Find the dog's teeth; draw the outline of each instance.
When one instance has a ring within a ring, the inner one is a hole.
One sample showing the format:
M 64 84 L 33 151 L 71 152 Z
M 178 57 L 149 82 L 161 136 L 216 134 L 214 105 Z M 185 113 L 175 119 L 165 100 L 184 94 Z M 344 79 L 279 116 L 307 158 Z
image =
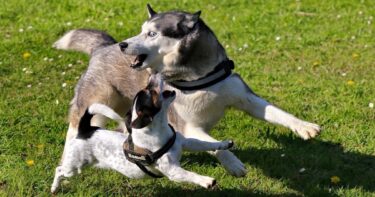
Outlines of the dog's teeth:
M 133 61 L 130 66 L 133 68 L 141 67 L 143 63 L 147 57 L 147 55 L 143 54 L 139 55 L 137 55 Z
M 137 55 L 133 61 L 132 65 L 136 65 L 139 61 L 138 57 Z

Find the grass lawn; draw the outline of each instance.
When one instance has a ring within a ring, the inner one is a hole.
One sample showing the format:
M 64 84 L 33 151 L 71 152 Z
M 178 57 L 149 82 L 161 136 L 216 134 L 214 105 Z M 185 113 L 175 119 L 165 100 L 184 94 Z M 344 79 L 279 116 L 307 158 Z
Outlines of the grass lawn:
M 211 192 L 194 185 L 174 183 L 165 178 L 156 180 L 131 180 L 113 171 L 89 168 L 85 169 L 82 174 L 65 181 L 58 195 L 81 196 L 121 195 L 140 196 L 205 196 L 209 195 L 224 196 L 247 196 L 251 195 L 280 196 L 375 196 L 375 108 L 370 105 L 375 102 L 375 0 L 332 0 L 326 1 L 304 0 L 282 0 L 264 1 L 260 0 L 190 1 L 149 1 L 156 11 L 176 9 L 194 12 L 201 9 L 203 19 L 214 31 L 236 65 L 235 71 L 240 73 L 253 90 L 275 104 L 303 119 L 321 124 L 325 131 L 314 140 L 303 141 L 286 129 L 253 119 L 241 112 L 229 110 L 221 121 L 211 132 L 218 139 L 233 139 L 237 145 L 234 152 L 246 165 L 249 174 L 243 178 L 236 178 L 228 174 L 214 158 L 204 153 L 185 153 L 182 162 L 184 168 L 217 178 L 219 186 Z M 80 53 L 54 50 L 51 46 L 64 32 L 76 28 L 92 28 L 105 30 L 119 40 L 130 37 L 138 33 L 143 22 L 147 17 L 145 5 L 147 1 L 126 1 L 122 0 L 104 1 L 75 1 L 11 0 L 2 2 L 0 9 L 0 196 L 48 196 L 55 169 L 62 153 L 67 126 L 67 115 L 75 84 L 88 65 L 88 56 Z

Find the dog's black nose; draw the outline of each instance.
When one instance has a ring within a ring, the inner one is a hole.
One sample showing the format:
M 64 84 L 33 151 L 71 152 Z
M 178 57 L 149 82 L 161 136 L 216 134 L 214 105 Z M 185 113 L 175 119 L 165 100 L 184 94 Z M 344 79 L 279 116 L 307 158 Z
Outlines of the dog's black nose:
M 121 42 L 120 41 L 119 46 L 121 50 L 122 51 L 123 51 L 128 47 L 128 43 L 126 42 Z

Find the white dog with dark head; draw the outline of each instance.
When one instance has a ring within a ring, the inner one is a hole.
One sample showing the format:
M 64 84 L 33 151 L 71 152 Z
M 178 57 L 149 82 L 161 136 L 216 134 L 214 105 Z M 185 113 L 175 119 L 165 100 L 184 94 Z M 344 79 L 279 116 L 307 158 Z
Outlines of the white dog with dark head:
M 80 173 L 83 165 L 94 165 L 97 167 L 111 169 L 115 170 L 130 178 L 143 178 L 149 176 L 156 176 L 163 175 L 176 182 L 188 182 L 196 184 L 206 188 L 210 188 L 216 184 L 215 178 L 199 175 L 193 172 L 187 171 L 180 167 L 179 161 L 181 156 L 182 150 L 195 151 L 223 150 L 229 148 L 233 145 L 233 141 L 213 142 L 206 142 L 191 138 L 185 138 L 181 134 L 174 132 L 174 129 L 168 125 L 167 111 L 169 106 L 175 98 L 175 92 L 169 91 L 158 92 L 149 86 L 148 88 L 143 90 L 138 93 L 134 100 L 132 109 L 128 114 L 127 126 L 131 131 L 130 135 L 98 128 L 90 124 L 92 118 L 94 114 L 100 114 L 112 119 L 117 120 L 120 124 L 124 124 L 122 118 L 110 108 L 101 104 L 92 104 L 80 120 L 77 137 L 67 142 L 64 156 L 62 164 L 56 168 L 55 177 L 51 189 L 52 193 L 56 192 L 60 184 L 61 180 L 65 177 L 70 177 L 77 173 Z M 132 142 L 131 146 L 154 153 L 163 148 L 166 144 L 170 145 L 160 157 L 147 165 L 134 163 L 124 153 L 123 145 L 126 140 L 127 143 L 131 137 Z M 147 170 L 141 170 L 142 167 Z M 171 142 L 172 137 L 174 141 Z

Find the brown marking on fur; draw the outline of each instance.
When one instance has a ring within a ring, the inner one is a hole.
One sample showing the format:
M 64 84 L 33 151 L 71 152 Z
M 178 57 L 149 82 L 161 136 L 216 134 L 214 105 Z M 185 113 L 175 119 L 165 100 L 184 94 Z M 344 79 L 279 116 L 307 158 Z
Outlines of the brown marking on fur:
M 173 106 L 173 102 L 172 104 L 168 110 L 168 120 L 171 125 L 177 130 L 175 131 L 183 131 L 183 130 L 185 127 L 186 123 L 177 113 L 174 107 Z
M 150 92 L 151 94 L 153 107 L 159 109 L 161 108 L 161 104 L 160 97 L 161 92 L 157 93 L 155 90 L 151 90 Z

